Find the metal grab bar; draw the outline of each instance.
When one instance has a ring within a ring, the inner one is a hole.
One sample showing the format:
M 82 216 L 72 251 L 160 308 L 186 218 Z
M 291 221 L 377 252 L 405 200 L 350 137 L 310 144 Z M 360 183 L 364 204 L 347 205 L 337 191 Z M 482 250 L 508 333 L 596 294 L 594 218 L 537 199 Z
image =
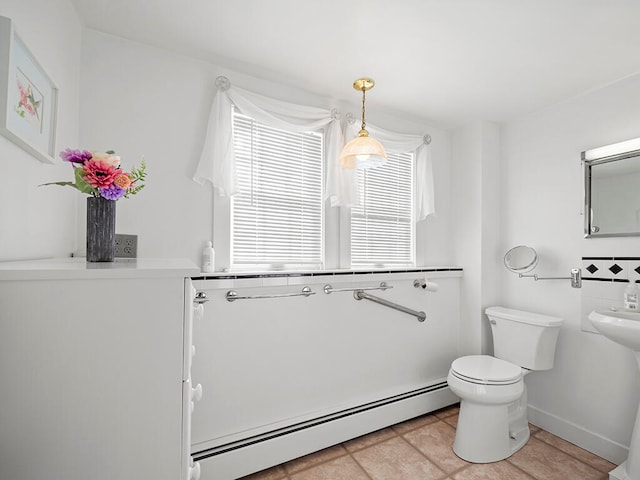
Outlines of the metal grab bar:
M 325 294 L 329 294 L 333 292 L 340 292 L 349 291 L 353 292 L 357 291 L 380 290 L 384 290 L 393 288 L 393 286 L 389 285 L 385 282 L 381 282 L 378 287 L 362 287 L 340 288 L 334 288 L 329 284 L 324 285 L 323 290 Z
M 426 315 L 424 311 L 417 311 L 373 295 L 365 293 L 361 290 L 354 290 L 354 299 L 359 300 L 366 299 L 411 315 L 416 316 L 419 322 L 424 322 L 426 318 Z
M 228 302 L 232 302 L 236 300 L 255 299 L 280 298 L 284 297 L 303 296 L 307 297 L 311 295 L 315 295 L 317 293 L 312 291 L 308 286 L 302 288 L 301 292 L 286 293 L 280 294 L 267 294 L 248 296 L 240 296 L 235 290 L 231 290 L 227 292 L 225 297 Z

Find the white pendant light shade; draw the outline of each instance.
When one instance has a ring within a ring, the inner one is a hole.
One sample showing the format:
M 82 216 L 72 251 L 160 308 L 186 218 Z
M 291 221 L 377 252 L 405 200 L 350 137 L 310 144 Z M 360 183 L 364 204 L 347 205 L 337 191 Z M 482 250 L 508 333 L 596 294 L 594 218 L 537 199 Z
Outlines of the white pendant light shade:
M 373 87 L 375 83 L 371 78 L 362 78 L 355 81 L 353 85 L 354 89 L 362 91 L 362 126 L 357 137 L 346 144 L 343 149 L 340 156 L 340 163 L 343 168 L 354 169 L 363 169 L 376 167 L 381 165 L 385 162 L 387 158 L 385 150 L 382 144 L 378 141 L 370 137 L 366 129 L 365 116 L 365 92 Z
M 386 153 L 381 143 L 368 136 L 359 136 L 347 143 L 344 147 L 340 156 L 340 163 L 343 168 L 354 169 L 363 169 L 375 167 L 382 165 L 386 160 Z

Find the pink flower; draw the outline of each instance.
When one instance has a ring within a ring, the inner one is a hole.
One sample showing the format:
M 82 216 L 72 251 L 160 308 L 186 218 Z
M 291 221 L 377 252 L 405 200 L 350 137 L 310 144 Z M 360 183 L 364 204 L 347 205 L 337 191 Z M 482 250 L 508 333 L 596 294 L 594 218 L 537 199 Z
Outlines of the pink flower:
M 122 173 L 122 171 L 114 167 L 99 160 L 91 159 L 85 162 L 83 167 L 84 169 L 84 180 L 94 188 L 106 188 L 111 186 L 118 175 Z
M 117 169 L 120 165 L 120 157 L 112 153 L 92 152 L 92 158 L 96 160 L 100 161 Z

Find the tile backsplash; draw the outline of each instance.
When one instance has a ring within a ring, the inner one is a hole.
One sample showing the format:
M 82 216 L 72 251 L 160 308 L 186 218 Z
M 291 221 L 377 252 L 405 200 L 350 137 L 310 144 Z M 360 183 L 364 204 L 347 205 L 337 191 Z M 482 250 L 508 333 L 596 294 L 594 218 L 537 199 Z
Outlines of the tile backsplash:
M 600 256 L 596 257 L 582 257 L 582 275 L 583 279 L 581 301 L 581 330 L 597 333 L 587 317 L 590 312 L 597 308 L 607 308 L 614 307 L 620 309 L 624 308 L 623 295 L 628 281 L 640 283 L 640 257 L 611 257 Z
M 582 257 L 583 279 L 602 281 L 619 280 L 626 281 L 631 280 L 636 282 L 640 281 L 640 257 Z

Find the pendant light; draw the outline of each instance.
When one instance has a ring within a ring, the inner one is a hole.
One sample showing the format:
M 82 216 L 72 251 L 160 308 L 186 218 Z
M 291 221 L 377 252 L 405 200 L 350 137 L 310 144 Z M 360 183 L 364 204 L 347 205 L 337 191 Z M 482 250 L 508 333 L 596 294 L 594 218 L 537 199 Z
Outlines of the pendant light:
M 365 116 L 365 92 L 373 88 L 375 84 L 374 80 L 369 78 L 360 78 L 353 83 L 354 89 L 362 91 L 362 125 L 357 137 L 346 144 L 343 149 L 340 156 L 340 163 L 342 167 L 351 169 L 355 168 L 360 169 L 373 168 L 381 165 L 386 161 L 387 157 L 384 148 L 380 142 L 370 137 L 366 129 Z

